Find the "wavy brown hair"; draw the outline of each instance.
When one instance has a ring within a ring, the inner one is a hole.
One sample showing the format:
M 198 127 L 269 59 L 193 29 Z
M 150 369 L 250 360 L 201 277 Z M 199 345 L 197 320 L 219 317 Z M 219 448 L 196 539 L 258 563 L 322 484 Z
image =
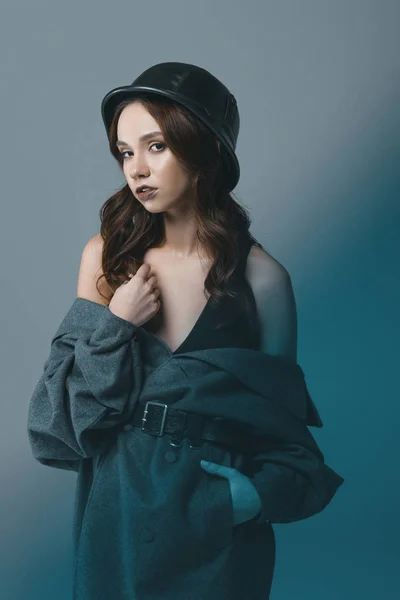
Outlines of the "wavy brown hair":
M 123 173 L 123 159 L 116 146 L 118 119 L 124 107 L 133 102 L 140 102 L 157 122 L 164 137 L 166 144 L 182 166 L 193 175 L 192 184 L 194 199 L 193 207 L 197 224 L 198 239 L 212 265 L 205 280 L 205 287 L 209 295 L 213 296 L 210 301 L 219 304 L 224 295 L 237 296 L 236 292 L 227 289 L 239 259 L 238 237 L 239 231 L 249 236 L 254 244 L 263 247 L 249 234 L 250 220 L 247 210 L 238 204 L 228 190 L 224 166 L 224 149 L 222 144 L 219 152 L 215 135 L 194 115 L 181 106 L 169 99 L 148 93 L 137 98 L 125 99 L 117 107 L 109 130 L 109 148 Z M 155 214 L 149 213 L 135 197 L 127 183 L 106 200 L 100 210 L 101 229 L 100 234 L 104 241 L 102 253 L 102 273 L 97 280 L 96 286 L 100 294 L 106 298 L 99 288 L 99 280 L 104 277 L 112 294 L 127 279 L 129 273 L 135 274 L 143 263 L 142 259 L 146 250 L 161 245 L 164 240 L 164 227 L 162 213 Z

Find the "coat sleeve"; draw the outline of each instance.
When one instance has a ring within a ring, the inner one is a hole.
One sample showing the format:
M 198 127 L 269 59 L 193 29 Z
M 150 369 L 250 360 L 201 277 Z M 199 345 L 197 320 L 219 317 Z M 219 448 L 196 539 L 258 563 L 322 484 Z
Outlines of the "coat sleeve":
M 309 392 L 303 371 L 299 365 L 292 362 L 260 353 L 260 368 L 256 371 L 262 373 L 261 378 L 254 377 L 246 383 L 260 393 L 259 397 L 265 400 L 264 407 L 256 401 L 247 404 L 257 420 L 258 433 L 254 435 L 255 444 L 251 452 L 249 476 L 261 499 L 261 511 L 254 520 L 261 522 L 290 523 L 308 518 L 322 511 L 330 502 L 338 489 L 345 480 L 326 464 L 323 454 L 311 432 L 309 427 L 323 427 L 323 422 Z
M 104 453 L 110 444 L 117 425 L 127 421 L 135 407 L 142 382 L 140 346 L 135 335 L 136 326 L 112 313 L 109 308 L 81 298 L 77 298 L 52 340 L 50 353 L 44 365 L 43 372 L 34 390 L 28 409 L 28 438 L 34 458 L 42 464 L 62 469 L 78 471 L 80 459 L 93 457 Z
M 255 454 L 252 458 L 254 473 L 250 478 L 261 499 L 261 510 L 254 520 L 259 522 L 286 523 L 302 520 L 320 512 L 329 504 L 337 490 L 345 480 L 324 463 L 324 457 L 314 440 L 311 434 L 308 430 L 301 435 L 308 440 L 288 443 L 271 444 Z

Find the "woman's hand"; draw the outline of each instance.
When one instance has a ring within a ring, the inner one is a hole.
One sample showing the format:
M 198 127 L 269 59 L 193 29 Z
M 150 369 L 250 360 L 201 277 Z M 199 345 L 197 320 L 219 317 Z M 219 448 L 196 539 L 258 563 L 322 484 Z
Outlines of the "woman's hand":
M 213 475 L 225 477 L 229 482 L 232 499 L 234 525 L 247 521 L 257 516 L 260 511 L 262 506 L 260 497 L 256 489 L 249 478 L 241 473 L 235 468 L 208 461 L 201 460 L 200 463 L 204 470 Z
M 135 275 L 129 274 L 129 279 L 119 286 L 116 290 L 109 304 L 109 310 L 117 316 L 130 322 L 134 325 L 141 326 L 149 320 L 159 311 L 161 304 L 159 297 L 160 291 L 157 283 L 157 279 L 151 265 L 147 263 L 143 263 L 137 271 Z

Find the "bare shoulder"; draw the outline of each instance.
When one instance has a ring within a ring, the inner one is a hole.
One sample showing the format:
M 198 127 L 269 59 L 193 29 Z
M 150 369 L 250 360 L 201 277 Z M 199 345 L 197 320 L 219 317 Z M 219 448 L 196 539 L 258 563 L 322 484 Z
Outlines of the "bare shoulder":
M 100 280 L 98 286 L 100 290 L 107 298 L 102 297 L 96 287 L 97 280 L 102 274 L 102 261 L 103 239 L 100 232 L 87 241 L 83 249 L 81 259 L 78 278 L 77 292 L 77 296 L 104 305 L 108 305 L 112 295 L 110 288 L 104 278 Z
M 245 273 L 248 281 L 254 293 L 267 292 L 276 288 L 276 286 L 285 285 L 290 281 L 290 275 L 286 268 L 275 258 L 257 245 L 253 244 L 248 255 Z

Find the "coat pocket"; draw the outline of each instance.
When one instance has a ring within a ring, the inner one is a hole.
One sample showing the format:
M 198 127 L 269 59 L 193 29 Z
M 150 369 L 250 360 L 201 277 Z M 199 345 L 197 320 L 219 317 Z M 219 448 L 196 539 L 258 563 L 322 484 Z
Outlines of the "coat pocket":
M 205 472 L 205 504 L 204 508 L 205 526 L 207 545 L 213 549 L 223 548 L 232 542 L 234 530 L 233 519 L 233 506 L 229 480 L 219 475 L 215 475 Z M 209 461 L 228 466 L 231 466 L 231 457 L 229 451 L 220 449 L 207 444 L 207 448 L 202 458 Z

